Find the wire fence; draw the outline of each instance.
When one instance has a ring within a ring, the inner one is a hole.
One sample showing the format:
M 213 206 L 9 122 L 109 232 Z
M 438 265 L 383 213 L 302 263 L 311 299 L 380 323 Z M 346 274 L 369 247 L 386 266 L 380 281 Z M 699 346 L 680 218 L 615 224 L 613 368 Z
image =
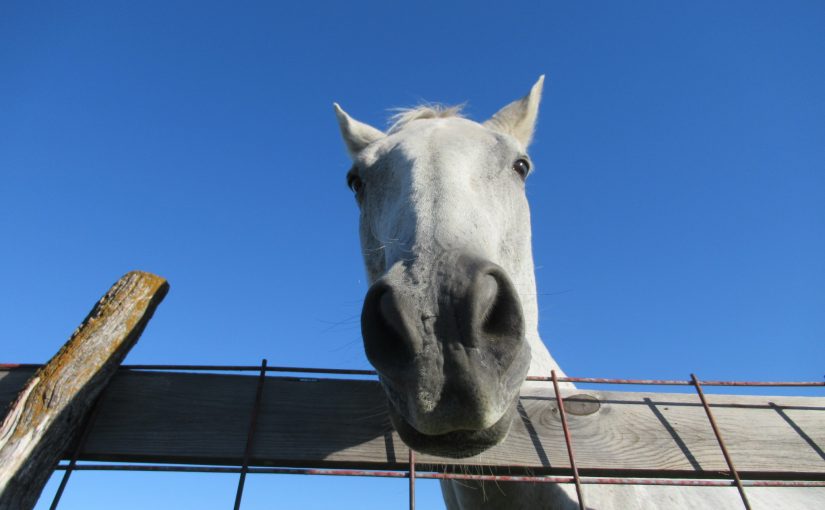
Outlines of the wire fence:
M 409 509 L 415 510 L 415 479 L 426 479 L 575 484 L 580 509 L 586 509 L 584 485 L 632 485 L 737 487 L 744 508 L 751 509 L 745 487 L 825 487 L 825 478 L 810 480 L 793 480 L 793 473 L 786 473 L 782 479 L 742 479 L 732 459 L 703 390 L 707 386 L 730 387 L 825 387 L 825 382 L 773 381 L 739 381 L 701 380 L 693 373 L 688 380 L 625 379 L 558 376 L 554 370 L 548 377 L 527 377 L 529 381 L 552 382 L 562 425 L 570 465 L 569 474 L 528 476 L 493 474 L 488 475 L 417 470 L 415 452 L 410 448 L 406 470 L 325 469 L 248 466 L 255 439 L 257 419 L 266 373 L 296 373 L 334 375 L 377 376 L 376 371 L 325 368 L 268 366 L 267 360 L 259 365 L 122 365 L 121 370 L 215 372 L 259 372 L 254 406 L 250 413 L 250 422 L 242 464 L 238 467 L 123 463 L 115 464 L 78 464 L 78 459 L 95 418 L 98 405 L 93 408 L 87 419 L 76 447 L 69 461 L 59 464 L 55 469 L 65 471 L 51 505 L 50 510 L 57 509 L 62 495 L 73 471 L 130 471 L 153 472 L 220 473 L 239 475 L 234 508 L 238 510 L 241 506 L 244 486 L 247 474 L 311 475 L 404 478 L 409 479 Z M 673 478 L 630 476 L 620 477 L 582 476 L 579 472 L 564 403 L 559 388 L 559 383 L 683 386 L 692 386 L 697 394 L 728 468 L 727 472 L 717 473 L 722 479 L 708 479 L 699 474 L 694 478 Z M 0 365 L 0 368 L 35 367 L 40 365 Z

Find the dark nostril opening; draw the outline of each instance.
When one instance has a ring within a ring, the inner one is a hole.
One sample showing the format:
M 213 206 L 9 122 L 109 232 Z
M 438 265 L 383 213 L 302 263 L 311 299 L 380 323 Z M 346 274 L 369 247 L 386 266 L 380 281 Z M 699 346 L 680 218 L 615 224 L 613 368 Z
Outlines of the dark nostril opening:
M 490 272 L 481 277 L 476 286 L 476 294 L 477 310 L 482 336 L 489 338 L 509 338 L 515 340 L 521 340 L 523 333 L 523 317 L 520 303 L 513 287 L 506 275 Z
M 404 367 L 414 354 L 411 332 L 405 311 L 397 293 L 387 284 L 382 282 L 376 284 L 368 291 L 362 312 L 362 332 L 367 358 L 374 367 L 380 371 Z
M 476 285 L 476 299 L 479 312 L 485 320 L 487 315 L 494 304 L 498 294 L 499 286 L 494 276 L 485 273 L 479 280 Z

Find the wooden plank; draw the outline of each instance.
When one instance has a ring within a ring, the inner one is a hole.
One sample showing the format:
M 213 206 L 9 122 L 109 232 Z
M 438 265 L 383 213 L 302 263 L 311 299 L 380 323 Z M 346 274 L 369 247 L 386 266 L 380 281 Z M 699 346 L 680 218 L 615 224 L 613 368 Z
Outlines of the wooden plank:
M 3 409 L 10 403 L 0 430 L 0 509 L 24 509 L 33 507 L 53 469 L 73 439 L 92 405 L 130 349 L 135 343 L 168 289 L 165 279 L 146 273 L 132 272 L 120 279 L 93 308 L 87 317 L 54 357 L 23 382 L 24 371 L 12 370 L 2 378 Z M 13 383 L 18 386 L 14 390 L 7 387 Z
M 246 376 L 122 370 L 111 382 L 101 402 L 101 408 L 81 458 L 91 460 L 240 465 L 246 439 L 247 421 L 255 395 L 256 377 Z M 252 464 L 311 467 L 351 467 L 404 469 L 408 452 L 389 424 L 382 391 L 376 382 L 359 380 L 312 380 L 266 377 Z M 697 395 L 687 394 L 587 391 L 579 389 L 562 393 L 591 395 L 600 401 L 600 409 L 591 416 L 568 415 L 580 471 L 587 474 L 630 473 L 681 476 L 696 474 L 711 478 L 727 468 Z M 707 395 L 737 467 L 747 476 L 769 473 L 801 473 L 800 478 L 825 478 L 825 398 Z M 521 395 L 523 417 L 514 423 L 506 442 L 481 455 L 460 461 L 420 454 L 416 458 L 420 464 L 486 466 L 523 465 L 535 473 L 557 473 L 569 467 L 562 431 L 550 384 Z M 6 391 L 0 379 L 0 398 Z

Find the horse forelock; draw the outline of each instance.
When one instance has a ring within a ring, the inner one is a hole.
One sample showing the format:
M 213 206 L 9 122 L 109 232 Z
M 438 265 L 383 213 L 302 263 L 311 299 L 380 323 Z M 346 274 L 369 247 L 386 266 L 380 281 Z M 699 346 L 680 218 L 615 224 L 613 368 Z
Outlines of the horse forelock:
M 448 118 L 452 117 L 463 118 L 462 112 L 464 105 L 455 105 L 451 106 L 438 104 L 425 104 L 414 107 L 408 108 L 399 108 L 392 110 L 395 112 L 390 118 L 390 127 L 387 132 L 391 134 L 398 131 L 413 121 L 423 119 Z

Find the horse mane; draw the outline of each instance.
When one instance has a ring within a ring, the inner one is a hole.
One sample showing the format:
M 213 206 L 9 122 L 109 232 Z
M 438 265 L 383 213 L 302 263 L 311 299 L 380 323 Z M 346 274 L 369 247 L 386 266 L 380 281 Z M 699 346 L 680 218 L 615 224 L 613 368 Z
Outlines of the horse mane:
M 393 109 L 394 113 L 390 118 L 390 127 L 387 134 L 395 133 L 414 120 L 456 117 L 463 118 L 462 111 L 464 105 L 458 105 L 450 106 L 439 104 L 423 104 L 418 106 L 409 108 L 399 108 Z

